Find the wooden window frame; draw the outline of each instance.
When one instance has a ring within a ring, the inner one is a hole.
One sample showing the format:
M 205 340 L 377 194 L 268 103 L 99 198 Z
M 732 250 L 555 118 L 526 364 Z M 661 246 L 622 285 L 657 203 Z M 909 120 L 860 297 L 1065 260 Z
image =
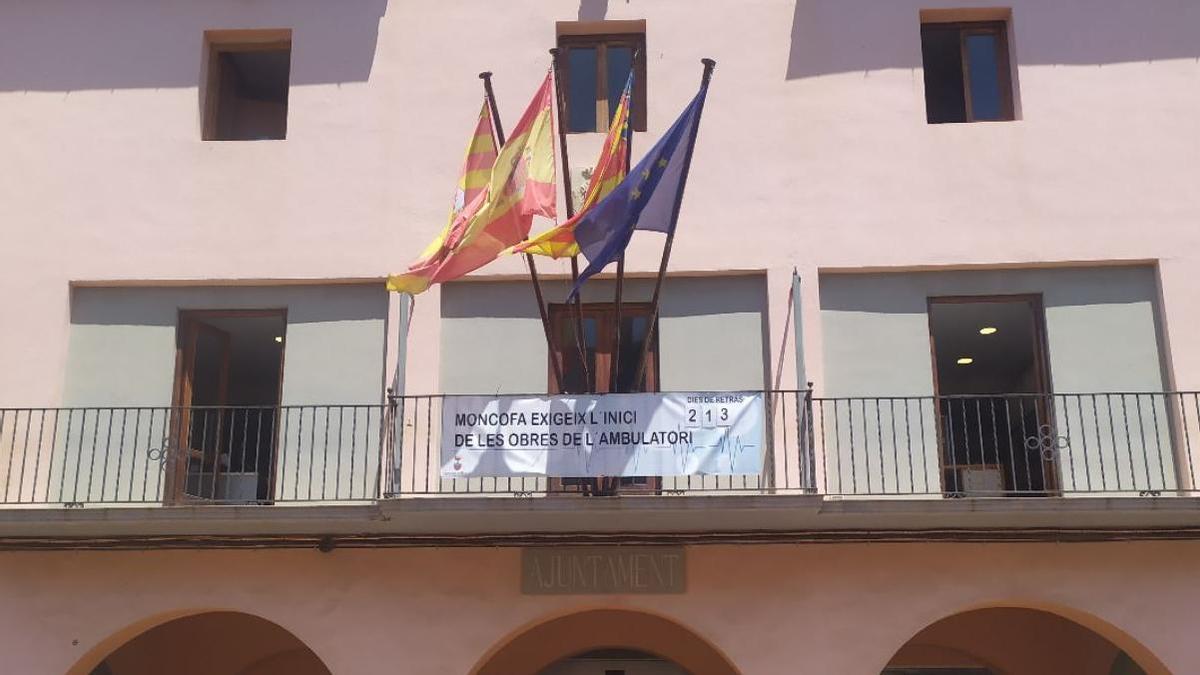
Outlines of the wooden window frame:
M 927 300 L 927 321 L 933 381 L 935 411 L 938 421 L 937 427 L 939 470 L 943 494 L 948 494 L 952 492 L 944 482 L 947 468 L 969 468 L 974 465 L 964 464 L 947 465 L 940 405 L 941 397 L 939 384 L 938 357 L 933 325 L 933 307 L 937 304 L 1005 303 L 1025 302 L 1029 304 L 1032 312 L 1035 378 L 1040 390 L 1038 402 L 1039 413 L 1042 420 L 1051 420 L 1052 410 L 1046 404 L 1053 392 L 1048 360 L 1048 343 L 1045 322 L 1045 308 L 1043 294 L 1038 293 L 1017 294 L 929 296 Z M 1042 492 L 1047 496 L 1059 494 L 1057 459 L 1043 460 L 1046 471 L 1046 480 Z
M 604 317 L 597 331 L 596 362 L 596 372 L 592 374 L 591 389 L 599 393 L 611 393 L 611 368 L 612 350 L 615 345 L 614 334 L 616 311 L 615 303 L 583 303 L 582 308 L 584 319 L 598 315 Z M 576 310 L 573 304 L 552 303 L 548 306 L 553 336 L 561 335 L 561 329 L 569 325 L 573 330 L 576 319 Z M 646 381 L 645 391 L 653 392 L 658 390 L 659 367 L 658 331 L 654 330 L 652 335 L 648 362 L 645 375 Z M 624 302 L 622 306 L 622 320 L 634 316 L 651 317 L 653 306 L 649 303 L 636 303 Z M 555 349 L 548 358 L 557 360 L 561 372 L 565 372 L 567 352 L 577 352 L 578 344 L 558 344 L 556 339 Z M 553 376 L 553 364 L 548 362 L 548 389 L 551 394 L 562 394 Z
M 566 133 L 603 133 L 608 131 L 611 113 L 608 108 L 607 73 L 607 51 L 610 46 L 633 48 L 635 79 L 631 115 L 632 130 L 640 132 L 647 130 L 646 36 L 644 32 L 616 32 L 589 34 L 560 34 L 556 40 L 560 51 L 559 74 L 560 87 L 564 93 L 562 97 L 564 126 L 569 125 L 570 94 L 570 78 L 569 53 L 572 48 L 594 48 L 597 52 L 597 89 L 595 93 L 596 117 L 596 128 L 587 130 L 565 129 Z
M 221 55 L 227 53 L 240 53 L 258 51 L 273 51 L 288 50 L 290 59 L 292 47 L 292 31 L 288 29 L 241 29 L 235 30 L 209 30 L 204 32 L 204 57 L 200 89 L 201 139 L 205 141 L 229 141 L 219 137 L 218 117 L 222 76 Z M 287 128 L 287 104 L 285 104 L 284 137 L 276 140 L 285 140 Z M 291 85 L 289 72 L 289 95 Z
M 645 483 L 632 484 L 625 481 L 629 477 L 596 479 L 567 483 L 560 477 L 550 477 L 549 492 L 571 494 L 578 492 L 585 495 L 640 494 L 659 494 L 662 489 L 662 478 L 655 476 L 645 476 Z M 616 303 L 583 303 L 583 318 L 599 315 L 606 319 L 598 325 L 595 373 L 591 373 L 593 389 L 599 389 L 602 382 L 607 390 L 610 386 L 612 349 L 615 345 L 613 324 L 616 318 Z M 575 304 L 550 304 L 549 313 L 553 335 L 559 336 L 566 325 L 574 327 L 577 317 Z M 647 393 L 658 391 L 659 367 L 658 330 L 653 330 L 645 377 Z M 633 316 L 652 317 L 653 306 L 649 303 L 622 303 L 622 320 Z M 547 356 L 557 361 L 560 368 L 565 370 L 566 351 L 578 351 L 578 344 L 558 344 L 556 340 L 555 349 Z M 561 393 L 553 375 L 553 364 L 548 362 L 548 389 L 551 394 Z
M 943 29 L 952 29 L 958 32 L 960 55 L 960 69 L 963 83 L 964 117 L 963 123 L 1015 121 L 1016 117 L 1015 112 L 1015 95 L 1013 87 L 1013 64 L 1011 60 L 1008 36 L 1009 30 L 1009 21 L 1002 19 L 972 21 L 923 21 L 921 25 L 923 31 L 927 26 Z M 998 69 L 997 77 L 1001 96 L 1001 117 L 997 119 L 975 119 L 971 94 L 970 67 L 967 48 L 967 38 L 972 35 L 995 35 L 997 39 L 997 53 L 996 57 Z

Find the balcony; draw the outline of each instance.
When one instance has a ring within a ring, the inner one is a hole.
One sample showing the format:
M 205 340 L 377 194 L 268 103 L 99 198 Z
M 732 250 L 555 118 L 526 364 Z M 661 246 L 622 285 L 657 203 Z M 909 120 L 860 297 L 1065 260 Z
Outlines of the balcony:
M 821 398 L 804 391 L 765 391 L 763 470 L 758 474 L 607 478 L 536 476 L 448 478 L 441 471 L 441 418 L 448 395 L 395 397 L 386 405 L 155 408 L 147 407 L 27 408 L 0 410 L 0 479 L 7 532 L 25 536 L 49 522 L 69 525 L 70 536 L 91 536 L 97 521 L 124 523 L 122 533 L 137 532 L 140 524 L 185 517 L 211 523 L 236 521 L 243 535 L 256 523 L 284 518 L 291 533 L 374 531 L 383 526 L 418 530 L 423 534 L 558 531 L 609 533 L 621 531 L 723 532 L 876 529 L 1050 526 L 1063 513 L 1081 514 L 1075 524 L 1191 528 L 1194 476 L 1193 439 L 1200 439 L 1200 392 Z

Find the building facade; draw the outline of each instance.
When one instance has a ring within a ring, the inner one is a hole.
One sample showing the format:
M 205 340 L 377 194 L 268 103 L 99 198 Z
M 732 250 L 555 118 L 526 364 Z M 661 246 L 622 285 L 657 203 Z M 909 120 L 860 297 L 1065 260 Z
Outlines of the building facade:
M 908 675 L 1190 674 L 1200 663 L 1192 616 L 1200 558 L 1193 445 L 1200 437 L 1200 241 L 1200 114 L 1200 6 L 1184 1 L 1015 0 L 1002 7 L 972 0 L 541 1 L 409 3 L 398 0 L 152 2 L 56 0 L 0 5 L 0 228 L 0 496 L 0 631 L 7 672 L 56 675 L 359 673 L 610 675 L 830 673 Z M 697 91 L 703 57 L 716 60 L 658 309 L 653 302 L 664 237 L 639 231 L 626 253 L 619 311 L 613 270 L 587 282 L 578 316 L 567 302 L 569 262 L 537 260 L 547 318 L 543 323 L 523 257 L 513 255 L 415 297 L 387 293 L 383 279 L 415 259 L 442 226 L 483 92 L 476 74 L 491 71 L 501 121 L 510 129 L 557 51 L 561 92 L 560 213 L 590 174 L 625 74 L 634 69 L 633 158 L 650 148 Z M 761 471 L 580 480 L 577 476 L 444 477 L 441 415 L 457 396 L 576 394 L 584 391 L 749 393 L 763 400 Z

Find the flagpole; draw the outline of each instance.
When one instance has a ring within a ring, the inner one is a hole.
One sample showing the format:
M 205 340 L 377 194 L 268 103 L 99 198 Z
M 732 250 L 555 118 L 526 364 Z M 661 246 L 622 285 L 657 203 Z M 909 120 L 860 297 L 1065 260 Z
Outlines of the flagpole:
M 552 48 L 548 51 L 552 57 L 552 69 L 555 87 L 558 123 L 558 137 L 563 168 L 563 183 L 566 205 L 567 220 L 575 216 L 572 180 L 570 173 L 568 150 L 566 121 L 564 117 L 564 99 L 559 76 L 559 49 Z M 594 392 L 594 382 L 587 359 L 584 338 L 581 295 L 576 295 L 573 303 L 575 326 L 576 343 L 584 373 L 586 390 L 590 393 Z M 578 282 L 579 267 L 578 262 L 578 253 L 570 258 L 571 279 L 572 287 Z
M 657 278 L 651 302 L 652 310 L 646 338 L 640 359 L 635 381 L 641 381 L 646 369 L 650 350 L 656 327 L 660 308 L 660 294 L 672 248 L 678 218 L 690 168 L 693 151 L 704 104 L 702 99 L 696 113 L 696 119 L 694 123 L 696 131 L 690 135 L 685 152 L 680 188 L 672 208 L 670 226 L 664 246 Z M 706 87 L 710 81 L 716 62 L 710 58 L 702 58 L 703 69 L 701 87 Z
M 539 277 L 536 269 L 536 265 L 532 255 L 526 252 L 526 261 L 528 265 L 548 349 L 550 353 L 550 362 L 557 387 L 561 392 L 563 383 L 561 368 L 554 347 L 549 319 L 546 309 Z M 505 140 L 503 128 L 496 103 L 491 80 L 492 72 L 487 71 L 479 73 L 479 78 L 483 80 L 485 93 L 491 113 L 499 147 L 503 147 Z
M 625 269 L 625 253 L 623 249 L 617 262 L 615 301 L 615 340 L 611 359 L 610 380 L 610 391 L 614 391 L 619 382 L 619 372 L 623 292 L 623 285 Z M 627 124 L 626 157 L 626 163 L 625 174 L 629 174 L 632 168 L 633 104 L 635 86 L 629 92 Z M 636 49 L 633 54 L 631 61 L 631 68 L 636 70 L 636 64 L 641 54 L 641 49 Z M 637 388 L 640 380 L 633 380 L 632 386 Z

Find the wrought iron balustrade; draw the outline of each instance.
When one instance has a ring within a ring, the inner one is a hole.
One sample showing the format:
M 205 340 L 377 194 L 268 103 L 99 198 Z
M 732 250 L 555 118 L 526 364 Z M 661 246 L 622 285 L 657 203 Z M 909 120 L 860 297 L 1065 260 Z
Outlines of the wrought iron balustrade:
M 386 435 L 386 405 L 334 405 L 330 406 L 234 406 L 42 408 L 0 409 L 0 494 L 5 504 L 135 504 L 270 503 L 369 500 L 378 497 L 382 440 Z
M 538 476 L 447 478 L 441 472 L 442 409 L 448 395 L 393 397 L 387 404 L 293 406 L 21 408 L 0 408 L 0 505 L 243 504 L 334 503 L 413 497 L 499 496 L 535 498 L 563 495 L 616 495 L 634 497 L 715 494 L 818 494 L 846 497 L 1153 496 L 1191 493 L 1194 483 L 1192 440 L 1200 437 L 1200 393 L 1167 392 L 953 396 L 815 398 L 802 391 L 767 391 L 763 469 L 759 474 L 587 478 Z
M 1077 394 L 1014 394 L 928 397 L 866 397 L 814 399 L 811 413 L 813 442 L 822 461 L 820 486 L 822 493 L 845 495 L 1039 496 L 1097 494 L 1152 496 L 1191 489 L 1194 475 L 1191 441 L 1200 433 L 1200 400 L 1195 392 L 1114 392 Z

